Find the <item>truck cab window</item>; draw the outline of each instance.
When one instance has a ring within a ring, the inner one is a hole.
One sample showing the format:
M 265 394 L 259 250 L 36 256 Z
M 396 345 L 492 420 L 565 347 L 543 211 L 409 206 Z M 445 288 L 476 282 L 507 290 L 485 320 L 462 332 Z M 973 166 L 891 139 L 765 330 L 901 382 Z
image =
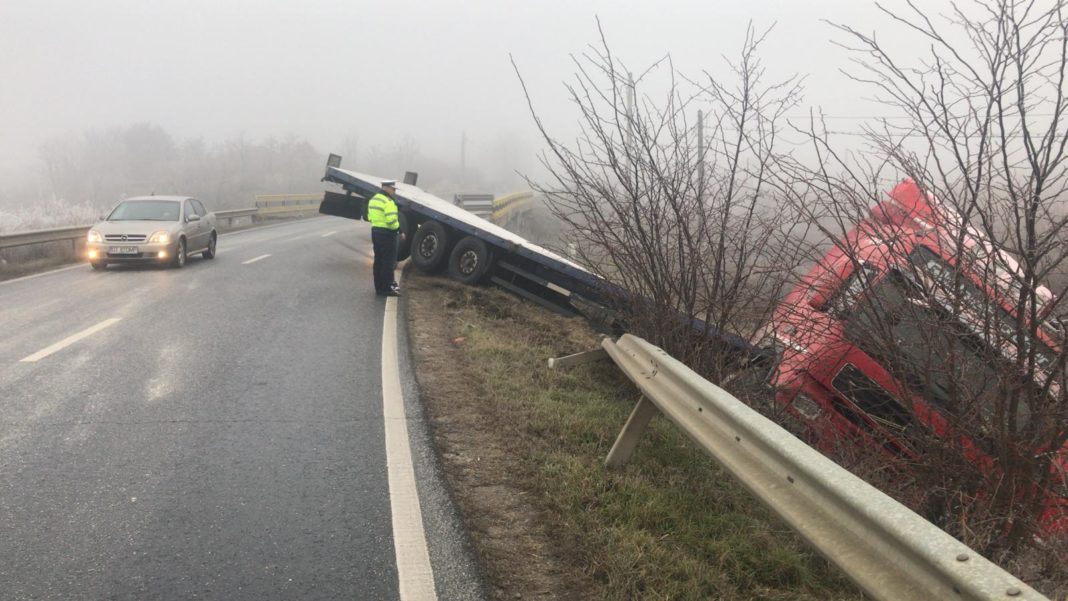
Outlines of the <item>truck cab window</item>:
M 842 283 L 840 287 L 834 292 L 820 309 L 840 319 L 844 319 L 853 309 L 862 295 L 878 277 L 879 270 L 866 264 L 860 264 L 853 271 Z
M 842 368 L 831 383 L 839 393 L 864 412 L 879 425 L 893 432 L 902 433 L 914 422 L 911 410 L 870 378 L 854 365 L 847 363 Z

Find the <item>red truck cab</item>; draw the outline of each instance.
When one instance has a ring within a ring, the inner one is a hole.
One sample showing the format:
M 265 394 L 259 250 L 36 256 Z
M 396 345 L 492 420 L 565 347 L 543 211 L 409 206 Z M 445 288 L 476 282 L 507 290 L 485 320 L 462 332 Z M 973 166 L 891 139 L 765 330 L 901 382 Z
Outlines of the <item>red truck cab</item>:
M 909 180 L 904 181 L 838 242 L 802 279 L 780 303 L 764 332 L 761 345 L 773 347 L 778 358 L 770 377 L 777 399 L 822 450 L 830 450 L 843 441 L 865 440 L 893 456 L 909 458 L 918 454 L 912 442 L 920 428 L 941 437 L 958 436 L 967 459 L 985 470 L 996 469 L 992 440 L 983 434 L 995 424 L 999 375 L 1017 356 L 1017 328 L 1012 299 L 1020 297 L 1018 264 L 969 227 L 962 231 L 960 218 Z M 1057 361 L 1064 336 L 1045 322 L 1024 344 L 1034 349 L 1035 373 L 1044 381 L 1063 369 Z M 1066 499 L 1050 494 L 1044 519 L 1054 530 L 1068 531 Z M 1068 467 L 1068 446 L 1056 451 L 1054 482 L 1062 482 Z M 1036 294 L 1042 317 L 1053 297 L 1047 288 L 1037 287 Z M 1021 404 L 1015 426 L 1022 427 L 1030 417 Z M 968 412 L 955 406 L 959 398 L 970 398 Z M 1061 394 L 1057 383 L 1049 382 L 1048 394 Z

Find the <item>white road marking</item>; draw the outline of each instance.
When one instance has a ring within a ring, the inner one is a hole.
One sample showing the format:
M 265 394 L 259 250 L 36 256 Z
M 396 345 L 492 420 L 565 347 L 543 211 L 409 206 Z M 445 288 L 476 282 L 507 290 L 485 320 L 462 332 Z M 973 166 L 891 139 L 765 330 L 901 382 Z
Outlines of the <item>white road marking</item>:
M 417 491 L 398 367 L 397 334 L 397 298 L 386 298 L 381 356 L 382 373 L 383 409 L 385 432 L 385 443 L 395 551 L 401 601 L 436 601 L 437 598 L 423 524 L 420 504 Z
M 321 235 L 321 237 L 328 237 L 333 235 L 337 233 L 336 231 L 331 231 Z
M 260 256 L 259 256 L 243 262 L 242 264 L 246 264 L 244 265 L 250 264 L 263 259 L 267 258 L 271 256 L 271 254 L 265 254 Z
M 20 362 L 35 362 L 69 346 L 120 321 L 120 318 L 111 318 L 60 341 L 46 348 L 20 360 Z

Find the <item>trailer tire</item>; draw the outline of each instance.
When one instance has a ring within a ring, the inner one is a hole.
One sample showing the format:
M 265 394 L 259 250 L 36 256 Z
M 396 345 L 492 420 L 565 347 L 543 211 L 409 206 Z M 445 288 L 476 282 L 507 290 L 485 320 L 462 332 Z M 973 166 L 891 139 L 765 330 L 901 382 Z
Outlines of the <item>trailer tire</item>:
M 407 216 L 404 211 L 399 211 L 398 214 L 400 238 L 398 243 L 397 258 L 398 262 L 408 259 L 411 253 L 412 233 Z
M 482 281 L 489 271 L 492 264 L 492 256 L 488 246 L 481 240 L 472 236 L 466 236 L 457 243 L 450 254 L 448 264 L 448 273 L 451 278 L 463 284 L 473 285 Z
M 444 225 L 436 221 L 428 220 L 421 224 L 412 237 L 410 247 L 411 262 L 422 271 L 432 273 L 441 269 L 449 255 L 448 232 Z

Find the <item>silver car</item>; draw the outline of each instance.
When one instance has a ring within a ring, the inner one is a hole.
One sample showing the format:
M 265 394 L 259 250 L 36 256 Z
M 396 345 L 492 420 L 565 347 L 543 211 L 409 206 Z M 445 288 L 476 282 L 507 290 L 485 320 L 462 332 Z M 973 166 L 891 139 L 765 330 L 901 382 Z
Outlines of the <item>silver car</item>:
M 105 269 L 108 264 L 131 263 L 160 263 L 183 267 L 189 254 L 200 253 L 206 260 L 215 257 L 217 240 L 216 218 L 197 199 L 181 196 L 147 196 L 127 199 L 118 204 L 104 220 L 97 224 L 88 232 L 87 257 L 93 269 Z

